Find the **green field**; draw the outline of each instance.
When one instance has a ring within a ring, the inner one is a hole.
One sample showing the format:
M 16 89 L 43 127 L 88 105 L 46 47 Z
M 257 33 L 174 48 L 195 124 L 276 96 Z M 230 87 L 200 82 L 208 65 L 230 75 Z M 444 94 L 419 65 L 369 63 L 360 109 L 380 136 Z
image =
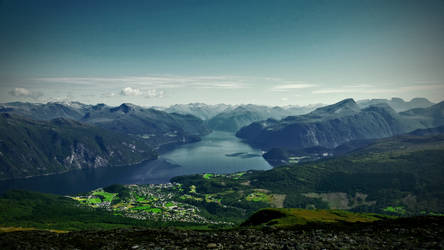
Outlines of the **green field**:
M 317 210 L 297 209 L 286 208 L 282 209 L 264 209 L 260 210 L 251 216 L 247 221 L 242 224 L 245 226 L 262 226 L 266 225 L 283 228 L 311 224 L 334 223 L 339 223 L 372 222 L 378 220 L 391 218 L 390 217 L 366 213 L 355 213 L 342 210 Z
M 208 173 L 207 173 L 203 175 L 204 180 L 205 179 L 209 179 L 214 176 L 214 174 Z

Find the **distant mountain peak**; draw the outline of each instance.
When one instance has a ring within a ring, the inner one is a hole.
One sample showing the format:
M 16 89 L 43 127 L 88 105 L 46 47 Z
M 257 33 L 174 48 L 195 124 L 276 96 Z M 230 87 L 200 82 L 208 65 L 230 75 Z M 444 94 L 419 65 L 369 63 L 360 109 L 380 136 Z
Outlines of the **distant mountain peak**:
M 414 98 L 409 101 L 406 101 L 401 98 L 397 97 L 393 97 L 390 99 L 372 99 L 360 100 L 357 102 L 360 107 L 363 108 L 373 105 L 383 103 L 385 103 L 389 105 L 397 112 L 401 112 L 416 108 L 424 108 L 432 106 L 434 103 L 430 102 L 428 99 L 424 98 Z
M 94 110 L 100 110 L 106 106 L 104 103 L 100 103 L 95 105 L 91 108 Z
M 113 108 L 110 109 L 110 112 L 115 112 L 120 111 L 124 113 L 127 113 L 131 111 L 134 111 L 137 107 L 136 105 L 128 103 L 122 103 L 120 106 Z
M 350 114 L 355 113 L 360 111 L 360 109 L 356 102 L 352 98 L 348 98 L 341 101 L 337 103 L 319 108 L 313 111 L 311 114 L 317 115 L 326 114 Z
M 389 113 L 393 115 L 396 115 L 397 113 L 389 104 L 385 103 L 376 103 L 378 104 L 373 104 L 363 109 L 363 111 L 384 111 Z
M 402 98 L 396 97 L 392 97 L 391 100 L 392 102 L 403 103 L 405 102 Z

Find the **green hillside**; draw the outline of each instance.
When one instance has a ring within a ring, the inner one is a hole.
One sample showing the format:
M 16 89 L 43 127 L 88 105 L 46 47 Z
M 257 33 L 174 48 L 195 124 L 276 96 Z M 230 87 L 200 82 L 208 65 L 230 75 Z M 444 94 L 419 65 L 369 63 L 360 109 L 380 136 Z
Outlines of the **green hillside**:
M 444 213 L 444 189 L 442 185 L 444 181 L 444 135 L 428 135 L 422 136 L 406 135 L 380 140 L 362 149 L 345 156 L 310 162 L 282 166 L 266 171 L 249 171 L 238 176 L 232 175 L 215 175 L 210 178 L 206 178 L 202 175 L 175 177 L 172 181 L 183 184 L 184 189 L 195 187 L 195 193 L 210 196 L 219 198 L 221 206 L 243 207 L 246 214 L 253 210 L 262 207 L 277 207 L 323 209 L 344 209 L 354 211 L 407 215 L 437 213 Z
M 76 201 L 69 198 L 57 195 L 20 191 L 9 191 L 0 197 L 0 227 L 12 227 L 33 228 L 46 229 L 69 230 L 107 229 L 136 226 L 149 226 L 148 222 L 115 215 L 103 210 L 80 206 Z
M 359 213 L 355 213 L 342 210 L 313 210 L 289 208 L 269 208 L 265 209 L 262 209 L 255 213 L 241 225 L 246 226 L 270 226 L 282 228 L 292 227 L 296 226 L 329 223 L 351 223 L 360 222 L 364 223 L 389 218 L 388 216 L 383 216 L 375 214 Z

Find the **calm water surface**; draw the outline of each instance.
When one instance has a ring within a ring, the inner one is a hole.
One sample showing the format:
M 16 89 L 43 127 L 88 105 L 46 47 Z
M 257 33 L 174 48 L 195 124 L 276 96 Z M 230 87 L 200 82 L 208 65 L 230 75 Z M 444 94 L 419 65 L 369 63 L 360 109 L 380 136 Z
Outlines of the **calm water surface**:
M 202 141 L 196 143 L 184 145 L 160 156 L 158 160 L 148 162 L 137 166 L 104 168 L 98 169 L 79 170 L 57 175 L 45 176 L 9 181 L 0 181 L 0 193 L 10 189 L 24 189 L 42 192 L 61 194 L 73 194 L 83 192 L 117 183 L 122 184 L 128 184 L 167 183 L 169 179 L 175 176 L 200 173 L 230 173 L 248 170 L 252 169 L 261 170 L 271 169 L 271 167 L 261 156 L 261 152 L 242 142 L 231 133 L 216 131 L 202 138 Z

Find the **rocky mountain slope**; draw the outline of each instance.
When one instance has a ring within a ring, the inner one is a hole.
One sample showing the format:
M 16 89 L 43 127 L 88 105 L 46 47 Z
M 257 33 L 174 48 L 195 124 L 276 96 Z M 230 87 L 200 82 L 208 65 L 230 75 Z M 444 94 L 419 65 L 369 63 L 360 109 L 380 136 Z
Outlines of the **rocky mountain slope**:
M 378 104 L 361 109 L 357 103 L 352 99 L 347 99 L 332 105 L 319 108 L 309 114 L 298 116 L 290 116 L 280 120 L 270 119 L 253 123 L 239 130 L 236 135 L 244 140 L 248 143 L 263 149 L 280 148 L 289 148 L 294 149 L 318 146 L 329 148 L 336 147 L 346 142 L 363 139 L 368 139 L 388 137 L 399 134 L 409 132 L 415 129 L 444 125 L 443 114 L 443 103 L 436 104 L 428 108 L 420 109 L 415 109 L 398 114 L 392 108 L 385 104 Z
M 146 160 L 156 159 L 157 155 L 145 140 L 141 139 L 87 125 L 63 118 L 58 118 L 48 121 L 39 121 L 3 112 L 0 116 L 0 179 L 6 179 L 49 174 L 59 173 L 75 169 L 134 164 Z
M 66 233 L 60 233 L 44 231 L 16 231 L 5 233 L 0 233 L 0 248 L 5 249 L 186 249 L 314 249 L 444 249 L 444 219 L 440 217 L 415 217 L 392 220 L 386 220 L 369 223 L 359 223 L 334 226 L 318 225 L 306 227 L 296 227 L 291 229 L 255 228 L 243 228 L 228 230 L 213 230 L 209 231 L 195 230 L 183 230 L 171 228 L 167 229 L 144 229 L 140 228 L 118 229 L 103 231 L 77 231 Z

